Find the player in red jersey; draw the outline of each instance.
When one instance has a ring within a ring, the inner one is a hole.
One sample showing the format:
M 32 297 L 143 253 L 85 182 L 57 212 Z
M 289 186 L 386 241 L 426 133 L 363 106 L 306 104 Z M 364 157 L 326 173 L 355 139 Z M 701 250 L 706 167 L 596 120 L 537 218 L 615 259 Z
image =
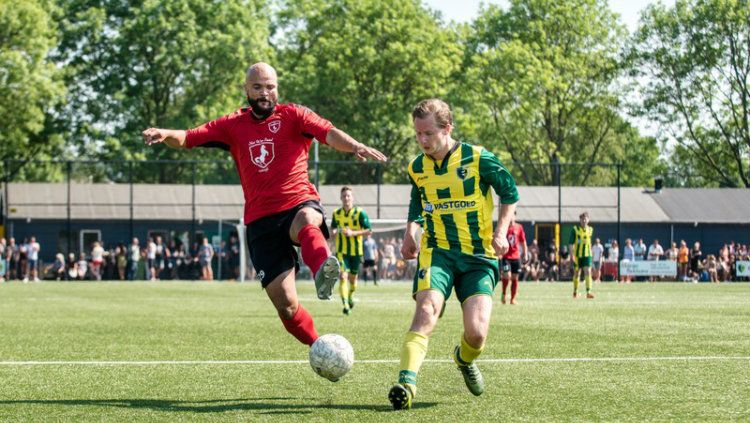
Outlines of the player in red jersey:
M 502 294 L 501 303 L 506 304 L 506 291 L 510 281 L 511 290 L 510 304 L 515 305 L 520 271 L 522 262 L 528 261 L 528 248 L 525 233 L 522 225 L 518 223 L 513 215 L 507 233 L 507 238 L 509 246 L 508 251 L 502 256 Z M 519 249 L 522 245 L 523 249 L 523 260 L 521 260 L 521 254 Z
M 300 245 L 303 259 L 315 276 L 315 282 L 318 298 L 330 300 L 333 286 L 339 277 L 339 263 L 327 245 L 328 230 L 319 196 L 308 177 L 308 163 L 309 151 L 313 138 L 340 151 L 353 153 L 359 160 L 372 159 L 385 162 L 386 157 L 380 152 L 359 142 L 307 108 L 292 104 L 278 104 L 277 74 L 274 68 L 265 63 L 256 63 L 249 67 L 246 77 L 245 89 L 250 106 L 187 131 L 155 128 L 146 129 L 142 134 L 147 145 L 163 143 L 173 148 L 216 147 L 227 150 L 231 153 L 237 167 L 245 198 L 244 221 L 247 226 L 247 241 L 252 261 L 259 278 L 288 332 L 307 345 L 311 345 L 318 337 L 311 317 L 298 301 L 295 280 L 295 271 L 299 269 L 299 258 L 293 246 Z

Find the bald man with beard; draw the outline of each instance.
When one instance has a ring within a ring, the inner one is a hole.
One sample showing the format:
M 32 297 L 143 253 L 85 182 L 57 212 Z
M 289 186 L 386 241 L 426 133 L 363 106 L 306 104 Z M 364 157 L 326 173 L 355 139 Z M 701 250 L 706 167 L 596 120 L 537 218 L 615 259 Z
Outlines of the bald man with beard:
M 162 143 L 177 149 L 191 149 L 195 147 L 220 148 L 230 152 L 237 167 L 245 199 L 244 222 L 247 227 L 247 239 L 251 260 L 261 282 L 287 331 L 304 344 L 312 345 L 318 337 L 311 316 L 298 300 L 294 273 L 299 270 L 299 258 L 294 247 L 300 246 L 302 258 L 314 274 L 317 294 L 320 299 L 331 299 L 332 289 L 340 274 L 340 264 L 326 242 L 328 234 L 324 211 L 316 187 L 309 182 L 308 167 L 309 149 L 314 139 L 339 151 L 351 153 L 359 160 L 369 159 L 383 162 L 388 160 L 380 151 L 362 144 L 306 107 L 289 103 L 278 103 L 278 81 L 275 69 L 266 63 L 259 62 L 248 67 L 244 88 L 249 106 L 189 130 L 150 128 L 141 133 L 147 146 Z

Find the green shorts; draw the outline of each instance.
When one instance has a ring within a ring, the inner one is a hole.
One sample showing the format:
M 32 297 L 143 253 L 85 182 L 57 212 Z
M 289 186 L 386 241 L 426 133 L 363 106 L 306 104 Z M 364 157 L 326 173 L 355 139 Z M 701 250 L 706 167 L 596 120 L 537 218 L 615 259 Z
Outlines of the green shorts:
M 480 256 L 476 256 L 435 248 L 429 249 L 423 248 L 418 255 L 419 268 L 415 275 L 413 285 L 413 296 L 418 292 L 431 289 L 441 292 L 446 300 L 450 297 L 451 291 L 455 288 L 457 298 L 462 303 L 468 298 L 475 295 L 487 295 L 492 296 L 499 277 L 499 267 L 498 260 Z
M 363 257 L 358 255 L 354 256 L 350 255 L 346 255 L 342 253 L 337 253 L 337 257 L 339 262 L 341 266 L 341 271 L 344 272 L 354 274 L 358 274 L 360 267 L 360 265 Z
M 576 270 L 585 267 L 591 267 L 592 265 L 592 257 L 590 256 L 588 257 L 580 257 L 576 260 L 574 262 L 574 266 Z

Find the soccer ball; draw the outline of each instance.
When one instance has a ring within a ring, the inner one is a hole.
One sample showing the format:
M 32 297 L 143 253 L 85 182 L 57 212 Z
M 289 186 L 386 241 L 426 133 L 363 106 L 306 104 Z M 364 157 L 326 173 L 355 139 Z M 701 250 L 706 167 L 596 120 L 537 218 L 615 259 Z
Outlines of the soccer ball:
M 319 375 L 331 381 L 336 382 L 348 372 L 352 367 L 354 360 L 354 354 L 353 349 L 349 341 L 341 335 L 333 334 L 326 334 L 318 338 L 311 347 L 309 353 L 309 359 L 312 369 Z

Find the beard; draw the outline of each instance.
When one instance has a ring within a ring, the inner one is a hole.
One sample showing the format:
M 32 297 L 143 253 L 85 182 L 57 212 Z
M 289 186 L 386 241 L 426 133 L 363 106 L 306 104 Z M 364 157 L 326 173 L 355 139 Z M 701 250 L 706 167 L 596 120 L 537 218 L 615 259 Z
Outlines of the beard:
M 252 99 L 249 97 L 246 98 L 251 108 L 254 115 L 261 120 L 262 120 L 270 116 L 273 112 L 277 103 L 269 98 L 264 98 Z M 263 106 L 259 104 L 262 101 L 268 102 L 268 106 Z

